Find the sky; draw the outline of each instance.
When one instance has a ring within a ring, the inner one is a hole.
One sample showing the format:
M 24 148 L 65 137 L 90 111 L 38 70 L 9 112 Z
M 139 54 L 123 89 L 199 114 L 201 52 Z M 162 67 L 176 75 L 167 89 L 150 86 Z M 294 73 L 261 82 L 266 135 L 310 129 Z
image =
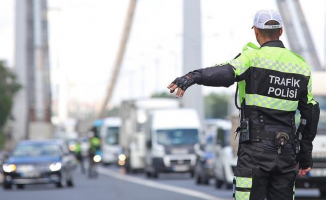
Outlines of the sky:
M 116 56 L 128 5 L 128 0 L 49 0 L 49 19 L 51 76 L 54 92 L 53 98 L 56 98 L 57 85 L 65 86 L 68 98 L 84 102 L 99 104 L 103 99 L 111 76 L 114 60 Z M 178 76 L 182 76 L 182 39 L 183 35 L 182 0 L 138 0 L 134 21 L 126 52 L 115 91 L 113 96 L 112 103 L 117 105 L 123 99 L 147 97 L 156 92 L 166 91 L 166 86 Z M 262 9 L 272 9 L 277 10 L 276 0 L 253 0 L 249 1 L 237 0 L 222 1 L 218 0 L 201 0 L 202 42 L 202 66 L 197 67 L 207 67 L 230 60 L 238 54 L 246 43 L 253 42 L 257 44 L 251 27 L 255 13 Z M 326 0 L 301 0 L 301 5 L 308 23 L 318 55 L 323 65 L 325 65 L 325 38 Z M 14 35 L 15 31 L 14 20 L 15 0 L 0 0 L 0 59 L 6 60 L 9 66 L 14 67 Z M 226 89 L 216 88 L 204 88 L 204 93 L 215 92 L 226 92 Z M 285 34 L 282 39 L 287 47 L 289 46 Z

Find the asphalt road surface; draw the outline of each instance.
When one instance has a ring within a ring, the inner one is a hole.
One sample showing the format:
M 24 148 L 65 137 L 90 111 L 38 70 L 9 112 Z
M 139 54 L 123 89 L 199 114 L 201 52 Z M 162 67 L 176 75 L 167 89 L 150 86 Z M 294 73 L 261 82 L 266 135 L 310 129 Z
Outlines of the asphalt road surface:
M 53 185 L 33 185 L 27 186 L 23 189 L 18 189 L 14 187 L 12 190 L 6 190 L 0 189 L 0 200 L 72 200 L 157 200 L 198 200 L 202 199 L 223 200 L 231 200 L 232 190 L 222 189 L 217 191 L 214 187 L 214 181 L 212 180 L 209 186 L 196 185 L 193 179 L 191 179 L 189 174 L 160 174 L 159 179 L 146 179 L 143 174 L 125 175 L 124 171 L 114 166 L 108 167 L 99 167 L 99 174 L 98 178 L 90 179 L 85 175 L 81 174 L 78 169 L 75 173 L 74 181 L 75 185 L 73 188 L 57 188 Z M 318 199 L 319 191 L 311 190 L 296 190 L 296 196 L 307 196 L 299 199 Z

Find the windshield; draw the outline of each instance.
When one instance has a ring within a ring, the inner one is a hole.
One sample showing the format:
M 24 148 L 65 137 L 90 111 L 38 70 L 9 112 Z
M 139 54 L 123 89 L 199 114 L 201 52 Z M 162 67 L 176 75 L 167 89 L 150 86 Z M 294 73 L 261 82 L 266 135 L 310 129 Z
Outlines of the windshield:
M 111 145 L 115 145 L 119 144 L 119 127 L 108 127 L 105 142 L 106 140 L 106 143 Z
M 157 143 L 163 145 L 167 146 L 168 145 L 178 145 L 183 144 L 185 145 L 190 144 L 194 144 L 198 143 L 198 130 L 196 129 L 174 129 L 170 130 L 157 130 Z
M 55 157 L 59 157 L 60 155 L 60 148 L 58 145 L 52 144 L 29 144 L 27 145 L 21 145 L 17 146 L 15 150 L 13 152 L 13 156 L 16 157 L 39 157 L 44 156 Z

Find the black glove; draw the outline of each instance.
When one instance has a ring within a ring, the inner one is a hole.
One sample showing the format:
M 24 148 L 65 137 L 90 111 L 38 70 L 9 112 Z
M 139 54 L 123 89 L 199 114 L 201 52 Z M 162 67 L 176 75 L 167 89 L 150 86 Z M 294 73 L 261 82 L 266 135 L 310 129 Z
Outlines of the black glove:
M 299 163 L 299 168 L 302 169 L 306 169 L 313 166 L 312 154 L 311 152 L 307 152 L 305 153 L 299 152 L 296 158 L 297 163 Z
M 180 88 L 185 91 L 186 89 L 195 83 L 195 82 L 191 75 L 189 74 L 186 75 L 181 77 L 176 78 L 172 83 L 176 85 Z

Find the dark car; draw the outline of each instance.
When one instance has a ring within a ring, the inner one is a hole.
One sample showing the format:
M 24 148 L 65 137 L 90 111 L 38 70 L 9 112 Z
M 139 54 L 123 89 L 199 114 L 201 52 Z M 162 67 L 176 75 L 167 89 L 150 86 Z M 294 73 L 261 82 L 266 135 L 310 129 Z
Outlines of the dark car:
M 196 152 L 196 163 L 194 172 L 195 174 L 195 182 L 198 184 L 209 184 L 209 180 L 213 177 L 213 168 L 214 150 L 214 146 L 211 141 L 206 144 L 204 144 L 200 145 L 200 147 Z
M 75 161 L 73 155 L 71 155 L 65 143 L 61 141 L 53 140 L 35 141 L 27 140 L 19 143 L 14 150 L 11 156 L 3 164 L 2 168 L 4 176 L 3 189 L 11 189 L 12 185 L 17 185 L 17 188 L 21 189 L 27 184 L 43 184 L 54 183 L 58 187 L 62 187 L 65 182 L 68 187 L 73 187 L 73 179 L 72 172 L 75 168 Z

